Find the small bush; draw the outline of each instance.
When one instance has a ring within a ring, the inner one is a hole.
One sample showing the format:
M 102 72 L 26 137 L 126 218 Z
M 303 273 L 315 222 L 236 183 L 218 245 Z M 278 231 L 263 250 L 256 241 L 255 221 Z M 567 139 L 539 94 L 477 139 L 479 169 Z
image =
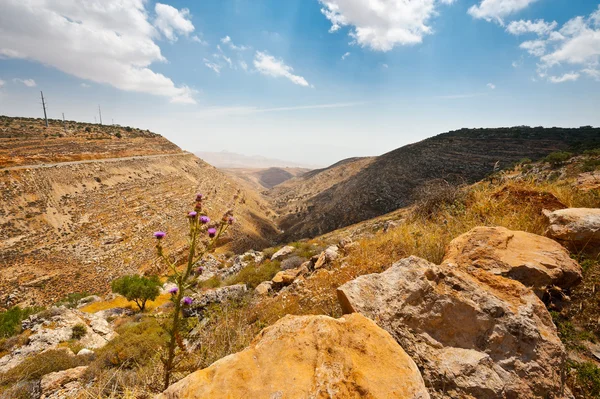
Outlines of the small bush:
M 92 131 L 90 127 L 86 127 L 85 130 L 85 132 L 90 133 Z
M 20 364 L 3 374 L 0 374 L 0 385 L 12 385 L 18 382 L 36 380 L 49 373 L 68 369 L 80 366 L 86 361 L 80 357 L 77 357 L 64 350 L 50 350 L 27 358 Z
M 17 306 L 11 308 L 4 312 L 0 312 L 0 337 L 6 338 L 21 333 L 21 322 L 28 317 L 33 314 L 37 313 L 43 309 L 39 308 L 34 308 L 30 307 L 22 309 Z
M 71 293 L 61 300 L 55 305 L 60 306 L 64 306 L 68 308 L 75 308 L 80 300 L 91 295 L 90 293 L 86 292 L 81 292 L 77 293 Z
M 146 302 L 149 300 L 154 300 L 158 296 L 162 285 L 157 276 L 152 276 L 149 278 L 137 275 L 130 275 L 128 276 L 124 276 L 113 281 L 111 285 L 112 291 L 124 296 L 127 300 L 135 302 L 141 311 L 145 311 Z
M 272 279 L 275 275 L 275 274 L 281 270 L 281 263 L 278 261 L 266 261 L 257 266 L 253 261 L 238 273 L 225 281 L 225 285 L 232 285 L 241 283 L 245 283 L 249 288 L 254 288 L 261 283 Z
M 306 260 L 305 258 L 298 256 L 293 256 L 289 258 L 288 258 L 281 262 L 281 269 L 284 270 L 294 269 L 302 265 Z
M 87 331 L 87 329 L 85 325 L 81 324 L 78 324 L 74 326 L 73 325 L 71 338 L 75 340 L 78 340 L 82 338 L 86 335 Z
M 419 188 L 416 193 L 417 202 L 415 210 L 416 214 L 420 216 L 429 217 L 442 210 L 450 206 L 455 206 L 464 207 L 464 194 L 460 188 L 444 180 L 436 180 L 428 183 Z
M 122 139 L 122 134 L 119 132 L 118 131 L 115 135 L 116 137 L 120 139 L 121 137 Z
M 544 157 L 544 162 L 549 163 L 553 166 L 557 166 L 569 160 L 573 155 L 573 154 L 569 152 L 560 151 L 558 152 L 554 152 L 550 154 L 545 158 Z
M 96 372 L 107 367 L 132 368 L 140 367 L 148 364 L 157 357 L 161 349 L 166 345 L 168 338 L 166 331 L 161 327 L 156 319 L 152 318 L 144 318 L 142 321 L 129 323 L 117 329 L 119 335 L 102 348 L 96 351 L 96 359 L 90 368 L 92 373 Z
M 272 248 L 267 248 L 262 250 L 262 252 L 265 257 L 265 259 L 269 259 L 281 248 L 279 247 L 270 247 Z
M 600 369 L 594 363 L 590 362 L 580 363 L 570 362 L 569 366 L 575 370 L 576 383 L 574 388 L 577 393 L 581 394 L 581 397 L 590 398 L 600 398 Z
M 582 164 L 580 170 L 582 172 L 591 172 L 600 169 L 600 159 L 586 159 Z

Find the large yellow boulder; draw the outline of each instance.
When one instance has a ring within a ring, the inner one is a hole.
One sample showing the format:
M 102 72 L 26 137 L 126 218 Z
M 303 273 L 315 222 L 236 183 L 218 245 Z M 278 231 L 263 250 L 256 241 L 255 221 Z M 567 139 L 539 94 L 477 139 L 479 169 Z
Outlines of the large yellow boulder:
M 224 398 L 238 399 L 245 398 L 251 399 L 362 398 L 397 398 L 428 399 L 429 397 L 419 370 L 413 361 L 386 331 L 380 328 L 372 321 L 359 314 L 355 314 L 336 319 L 325 316 L 286 316 L 274 325 L 263 330 L 244 351 L 225 357 L 207 368 L 197 371 L 173 385 L 158 397 L 163 399 Z
M 545 237 L 521 231 L 514 231 L 501 227 L 477 227 L 454 239 L 448 246 L 443 263 L 453 267 L 459 268 L 473 274 L 478 269 L 516 280 L 533 289 L 541 299 L 549 286 L 557 286 L 561 288 L 568 288 L 578 283 L 582 277 L 582 270 L 578 263 L 570 258 L 569 252 L 557 242 Z

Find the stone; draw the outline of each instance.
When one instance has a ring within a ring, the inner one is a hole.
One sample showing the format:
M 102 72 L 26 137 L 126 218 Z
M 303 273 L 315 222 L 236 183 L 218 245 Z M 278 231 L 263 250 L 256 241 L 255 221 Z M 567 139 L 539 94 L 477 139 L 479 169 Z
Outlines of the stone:
M 271 281 L 272 283 L 272 288 L 277 290 L 289 285 L 293 283 L 296 278 L 302 274 L 308 273 L 306 266 L 302 266 L 297 268 L 281 271 L 276 274 Z
M 292 246 L 285 246 L 282 248 L 274 254 L 272 255 L 271 259 L 272 261 L 277 260 L 279 260 L 291 254 L 296 249 Z
M 454 239 L 448 246 L 443 263 L 469 272 L 476 268 L 498 275 L 514 279 L 533 289 L 541 299 L 549 286 L 555 286 L 565 289 L 573 286 L 581 281 L 582 275 L 582 270 L 578 263 L 571 258 L 567 250 L 555 241 L 538 235 L 520 231 L 512 231 L 502 227 L 477 227 Z
M 272 290 L 273 282 L 271 281 L 265 281 L 261 283 L 254 289 L 256 293 L 261 296 L 265 296 L 269 294 Z
M 578 250 L 597 249 L 600 244 L 600 208 L 568 208 L 550 212 L 545 210 L 544 213 L 549 220 L 550 225 L 547 230 L 546 235 L 551 238 L 565 243 Z
M 438 266 L 417 257 L 410 257 L 400 261 L 382 273 L 361 276 L 339 287 L 338 297 L 344 313 L 358 312 L 374 320 L 391 334 L 419 366 L 432 398 L 459 398 L 482 399 L 515 398 L 529 399 L 545 397 L 567 398 L 570 393 L 561 391 L 561 372 L 566 355 L 549 312 L 534 292 L 518 282 L 480 269 L 473 270 L 473 275 L 463 270 L 446 265 Z
M 340 239 L 338 244 L 339 248 L 344 249 L 350 246 L 353 242 L 353 240 L 349 237 L 344 237 Z
M 324 267 L 334 260 L 338 258 L 338 247 L 334 245 L 329 247 L 324 251 L 320 254 L 314 265 L 314 269 L 316 270 Z
M 95 352 L 87 348 L 82 348 L 77 354 L 77 356 L 93 356 Z
M 61 371 L 50 373 L 42 377 L 41 382 L 42 395 L 47 395 L 59 389 L 66 384 L 73 381 L 80 379 L 84 374 L 88 367 L 86 366 L 81 366 L 79 367 L 73 368 Z
M 423 380 L 416 365 L 388 333 L 380 328 L 372 321 L 357 314 L 335 319 L 325 316 L 286 316 L 273 325 L 260 332 L 247 349 L 219 360 L 207 368 L 195 372 L 169 387 L 158 399 L 278 398 L 283 399 L 324 398 L 399 398 L 426 399 L 430 397 L 424 385 Z
M 207 290 L 197 294 L 192 295 L 193 300 L 192 305 L 184 307 L 183 312 L 184 316 L 188 317 L 201 315 L 203 309 L 211 304 L 222 303 L 228 301 L 240 299 L 244 296 L 247 291 L 247 288 L 245 284 L 238 284 L 234 285 Z
M 91 295 L 83 298 L 78 301 L 77 307 L 80 308 L 96 302 L 102 301 L 102 298 L 99 296 L 95 295 Z

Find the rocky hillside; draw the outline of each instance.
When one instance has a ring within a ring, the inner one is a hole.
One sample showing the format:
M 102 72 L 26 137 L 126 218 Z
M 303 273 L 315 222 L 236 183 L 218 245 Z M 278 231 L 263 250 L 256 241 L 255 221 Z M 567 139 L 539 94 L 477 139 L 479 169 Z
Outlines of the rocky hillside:
M 185 220 L 180 217 L 199 191 L 207 196 L 211 218 L 217 218 L 230 207 L 239 187 L 224 174 L 191 154 L 183 152 L 165 139 L 152 133 L 132 131 L 130 138 L 125 128 L 121 138 L 103 133 L 107 128 L 100 128 L 95 134 L 108 136 L 97 140 L 89 140 L 76 134 L 56 138 L 35 136 L 28 129 L 19 137 L 5 139 L 21 142 L 8 152 L 26 154 L 16 162 L 10 155 L 10 164 L 28 162 L 35 164 L 5 168 L 0 174 L 0 308 L 18 304 L 50 304 L 73 292 L 106 292 L 112 279 L 120 275 L 151 270 L 155 264 L 152 236 L 153 231 L 162 230 L 169 232 L 167 238 L 173 246 L 183 248 L 185 244 Z M 235 211 L 239 223 L 233 229 L 229 250 L 267 247 L 278 231 L 266 215 L 269 207 L 259 196 L 248 190 L 241 190 L 242 202 Z M 43 159 L 33 154 L 50 154 Z M 20 123 L 16 118 L 11 121 L 10 126 Z M 70 162 L 48 163 L 66 159 Z
M 301 176 L 310 171 L 309 169 L 301 168 L 291 168 L 269 167 L 271 168 L 261 169 L 233 168 L 220 169 L 222 170 L 233 178 L 250 185 L 256 192 L 261 192 L 267 189 L 270 189 L 287 181 L 295 177 Z
M 142 156 L 171 153 L 180 153 L 181 149 L 156 133 L 129 127 L 93 124 L 70 121 L 49 120 L 49 126 L 45 127 L 43 119 L 25 118 L 17 118 L 0 116 L 0 168 L 61 162 L 69 162 L 96 159 Z
M 469 184 L 484 178 L 496 170 L 507 167 L 525 158 L 537 160 L 553 152 L 571 150 L 576 151 L 600 146 L 600 128 L 586 127 L 574 129 L 516 127 L 493 129 L 463 129 L 442 134 L 395 150 L 373 159 L 348 160 L 321 171 L 314 171 L 297 179 L 291 180 L 269 192 L 270 201 L 273 207 L 280 215 L 279 226 L 285 232 L 283 241 L 314 236 L 387 213 L 414 202 L 429 182 L 442 179 L 451 184 Z

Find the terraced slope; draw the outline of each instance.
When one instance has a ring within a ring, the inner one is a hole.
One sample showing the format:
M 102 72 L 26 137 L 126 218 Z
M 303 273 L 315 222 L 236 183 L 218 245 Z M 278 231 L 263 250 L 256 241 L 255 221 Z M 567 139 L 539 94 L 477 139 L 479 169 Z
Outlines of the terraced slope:
M 503 168 L 524 158 L 539 159 L 555 151 L 584 149 L 588 147 L 600 147 L 600 128 L 584 127 L 575 129 L 514 127 L 494 129 L 464 129 L 443 134 L 398 149 L 373 159 L 352 160 L 340 165 L 335 165 L 325 170 L 312 172 L 299 179 L 293 179 L 272 190 L 269 194 L 272 207 L 280 213 L 279 226 L 284 232 L 283 241 L 319 235 L 347 225 L 388 213 L 413 202 L 420 187 L 435 179 L 444 179 L 453 184 L 470 183 L 483 179 L 496 168 Z

